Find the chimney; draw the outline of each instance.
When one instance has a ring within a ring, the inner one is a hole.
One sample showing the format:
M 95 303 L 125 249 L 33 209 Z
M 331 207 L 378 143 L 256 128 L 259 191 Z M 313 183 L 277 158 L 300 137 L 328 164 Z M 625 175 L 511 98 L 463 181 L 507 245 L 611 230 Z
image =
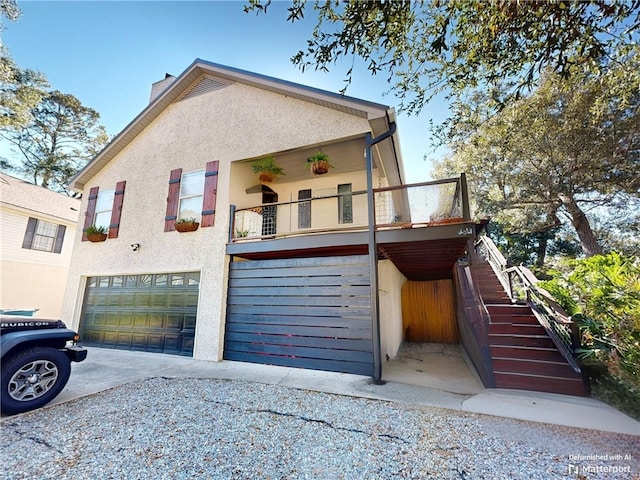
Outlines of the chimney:
M 176 77 L 166 72 L 164 80 L 159 81 L 152 84 L 150 96 L 149 103 L 152 103 L 159 95 L 163 91 L 171 85 L 175 81 Z

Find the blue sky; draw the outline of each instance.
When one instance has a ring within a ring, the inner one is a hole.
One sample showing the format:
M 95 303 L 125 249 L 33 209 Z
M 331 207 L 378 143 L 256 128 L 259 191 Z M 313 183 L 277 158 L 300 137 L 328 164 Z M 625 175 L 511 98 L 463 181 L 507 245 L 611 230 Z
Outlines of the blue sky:
M 85 105 L 98 111 L 109 134 L 116 135 L 147 105 L 151 84 L 164 78 L 165 73 L 178 75 L 198 58 L 335 92 L 342 88 L 348 64 L 336 65 L 329 74 L 310 70 L 303 73 L 291 64 L 290 58 L 305 46 L 315 22 L 311 10 L 303 23 L 286 22 L 287 1 L 275 1 L 269 6 L 268 15 L 244 14 L 242 1 L 209 1 L 187 2 L 153 1 L 75 1 L 19 1 L 23 14 L 17 22 L 6 22 L 2 38 L 14 60 L 20 67 L 38 70 L 46 75 L 52 88 L 76 96 Z M 431 162 L 423 158 L 432 151 L 429 140 L 428 120 L 441 121 L 447 113 L 442 104 L 434 104 L 427 107 L 419 117 L 400 114 L 398 124 L 408 182 L 420 182 L 430 179 Z M 371 76 L 362 62 L 355 62 L 353 81 L 346 95 L 397 107 L 399 102 L 389 91 L 386 75 Z

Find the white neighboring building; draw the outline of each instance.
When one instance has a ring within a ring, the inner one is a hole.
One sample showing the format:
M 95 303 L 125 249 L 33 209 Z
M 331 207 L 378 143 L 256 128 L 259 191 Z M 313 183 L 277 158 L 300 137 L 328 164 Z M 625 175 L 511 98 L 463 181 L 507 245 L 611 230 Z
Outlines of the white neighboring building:
M 60 317 L 81 202 L 77 199 L 31 184 L 23 180 L 4 174 L 0 174 L 0 264 L 1 268 L 0 301 L 0 309 L 38 309 L 34 316 L 56 318 Z

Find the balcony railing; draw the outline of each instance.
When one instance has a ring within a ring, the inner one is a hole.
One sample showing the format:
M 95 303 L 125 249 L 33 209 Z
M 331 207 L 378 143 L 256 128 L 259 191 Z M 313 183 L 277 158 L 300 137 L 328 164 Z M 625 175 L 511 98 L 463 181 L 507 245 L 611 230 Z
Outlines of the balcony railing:
M 314 196 L 307 199 L 258 205 L 245 208 L 238 208 L 231 206 L 230 242 L 251 241 L 297 235 L 360 230 L 368 230 L 368 203 L 366 190 L 332 195 Z M 398 186 L 374 189 L 376 229 L 423 227 L 466 221 L 470 219 L 465 179 L 463 175 L 458 178 Z

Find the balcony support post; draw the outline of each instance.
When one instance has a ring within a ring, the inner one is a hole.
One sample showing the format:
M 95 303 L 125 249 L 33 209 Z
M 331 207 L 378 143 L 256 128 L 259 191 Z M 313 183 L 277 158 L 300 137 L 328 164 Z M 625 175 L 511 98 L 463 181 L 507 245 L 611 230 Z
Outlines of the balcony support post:
M 373 383 L 379 385 L 385 384 L 381 377 L 382 373 L 379 304 L 378 273 L 378 260 L 376 234 L 376 223 L 374 189 L 373 180 L 373 164 L 371 147 L 376 144 L 388 138 L 395 133 L 396 127 L 395 121 L 390 123 L 388 131 L 374 138 L 369 131 L 366 135 L 366 147 L 365 151 L 367 184 L 368 216 L 368 243 L 370 278 L 371 304 L 372 334 L 373 338 L 373 354 L 374 368 Z

